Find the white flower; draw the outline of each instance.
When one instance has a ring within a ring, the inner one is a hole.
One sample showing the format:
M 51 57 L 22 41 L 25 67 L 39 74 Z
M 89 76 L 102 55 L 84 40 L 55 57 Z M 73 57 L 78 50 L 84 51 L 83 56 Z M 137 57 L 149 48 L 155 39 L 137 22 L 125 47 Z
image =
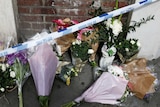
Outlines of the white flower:
M 2 64 L 2 70 L 3 72 L 6 71 L 6 65 L 4 64 Z
M 106 28 L 110 28 L 111 25 L 112 27 L 112 18 L 110 18 L 106 21 L 104 21 L 104 23 L 106 26 Z
M 124 75 L 124 74 L 123 70 L 119 67 L 115 65 L 109 65 L 108 68 L 108 72 L 116 76 L 123 78 L 125 78 Z
M 136 41 L 132 40 L 130 42 L 132 45 L 136 43 L 134 42 Z
M 72 41 L 72 45 L 75 45 L 77 43 L 73 42 Z
M 124 48 L 126 49 L 124 50 L 128 52 L 130 50 L 128 48 Z
M 2 86 L 0 89 L 1 92 L 4 92 L 5 90 Z
M 121 31 L 122 33 L 122 25 L 121 20 L 120 22 L 117 18 L 115 21 L 114 19 L 112 26 L 110 26 L 112 29 L 113 34 L 116 36 L 118 36 Z
M 81 40 L 76 40 L 75 43 L 76 44 L 80 45 L 81 44 Z
M 123 43 L 119 42 L 119 46 L 120 45 Z
M 11 71 L 10 73 L 10 77 L 15 78 L 16 75 L 14 71 Z
M 137 46 L 140 47 L 141 45 L 139 41 L 137 41 Z
M 88 54 L 93 54 L 94 52 L 94 50 L 92 49 L 88 49 Z

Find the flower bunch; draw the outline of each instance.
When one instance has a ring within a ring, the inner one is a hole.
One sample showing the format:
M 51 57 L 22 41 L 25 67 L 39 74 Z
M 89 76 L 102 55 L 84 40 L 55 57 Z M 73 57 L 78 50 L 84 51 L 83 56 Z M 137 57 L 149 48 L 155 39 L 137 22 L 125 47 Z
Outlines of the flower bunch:
M 120 53 L 125 59 L 129 59 L 133 56 L 139 52 L 140 48 L 140 43 L 138 39 L 124 39 L 124 40 L 119 42 L 116 46 L 116 47 L 118 51 L 118 53 Z
M 76 39 L 76 41 L 72 43 L 71 50 L 73 57 L 78 58 L 79 58 L 83 61 L 89 60 L 88 59 L 93 52 L 94 52 L 92 48 L 91 50 L 91 47 L 88 42 L 83 41 Z
M 15 77 L 15 73 L 11 68 L 8 63 L 4 62 L 3 62 L 1 63 L 0 64 L 0 91 L 2 92 L 6 92 L 8 90 L 12 89 L 16 86 Z
M 11 75 L 13 76 L 14 74 L 15 78 L 15 81 L 18 87 L 18 91 L 19 103 L 19 107 L 23 107 L 23 103 L 22 92 L 22 87 L 26 78 L 30 75 L 29 70 L 29 65 L 28 61 L 27 50 L 24 50 L 17 52 L 6 56 L 7 63 L 10 65 L 12 71 L 13 71 Z
M 112 47 L 116 47 L 117 52 L 116 55 L 119 54 L 121 54 L 120 57 L 126 57 L 123 59 L 130 59 L 131 57 L 139 52 L 140 46 L 139 46 L 140 44 L 138 40 L 139 39 L 127 39 L 127 34 L 135 31 L 136 31 L 136 28 L 141 26 L 141 25 L 146 23 L 147 22 L 151 20 L 154 20 L 154 16 L 149 16 L 145 19 L 146 18 L 143 18 L 139 21 L 132 21 L 132 22 L 129 26 L 128 23 L 122 22 L 122 15 L 116 17 L 110 18 L 104 21 L 94 25 L 92 26 L 96 29 L 98 29 L 96 31 L 99 36 L 98 36 L 97 40 L 105 45 L 107 45 L 107 48 L 110 49 Z M 88 13 L 91 15 L 95 17 L 96 16 L 98 16 L 104 13 L 105 13 L 100 6 L 98 9 L 94 7 L 94 2 L 91 7 L 92 8 L 92 12 Z M 118 9 L 118 0 L 116 0 L 115 3 L 115 8 L 113 9 Z M 126 61 L 122 61 L 122 63 L 124 62 Z

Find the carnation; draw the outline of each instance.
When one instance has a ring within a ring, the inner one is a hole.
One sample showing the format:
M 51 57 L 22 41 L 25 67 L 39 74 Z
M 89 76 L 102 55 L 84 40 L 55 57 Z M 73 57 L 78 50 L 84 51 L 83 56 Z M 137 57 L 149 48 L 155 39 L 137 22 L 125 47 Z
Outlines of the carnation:
M 14 71 L 11 71 L 10 73 L 10 77 L 15 78 L 16 75 Z

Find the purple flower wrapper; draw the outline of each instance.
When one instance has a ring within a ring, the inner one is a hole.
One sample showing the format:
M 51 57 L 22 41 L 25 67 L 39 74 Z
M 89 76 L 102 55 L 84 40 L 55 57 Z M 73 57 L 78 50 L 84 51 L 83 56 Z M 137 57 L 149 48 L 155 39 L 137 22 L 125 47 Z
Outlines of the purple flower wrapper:
M 43 44 L 38 47 L 36 52 L 29 58 L 29 61 L 30 67 L 35 84 L 37 90 L 38 96 L 49 96 L 53 83 L 55 77 L 58 61 L 58 60 L 55 53 L 53 51 L 51 46 L 47 44 Z

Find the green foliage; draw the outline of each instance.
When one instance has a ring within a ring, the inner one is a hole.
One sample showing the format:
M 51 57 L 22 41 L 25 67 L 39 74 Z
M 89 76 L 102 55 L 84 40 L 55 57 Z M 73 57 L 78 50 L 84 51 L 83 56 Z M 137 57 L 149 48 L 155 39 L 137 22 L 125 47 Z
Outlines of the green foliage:
M 5 63 L 1 63 L 0 66 L 0 88 L 4 88 L 4 90 L 5 92 L 7 88 L 8 89 L 14 88 L 15 84 L 16 86 L 15 78 L 14 78 L 10 76 L 10 72 L 12 71 L 10 67 L 8 65 L 7 67 Z M 2 66 L 5 67 L 5 72 L 2 67 Z
M 80 44 L 76 44 L 71 46 L 71 50 L 72 54 L 75 58 L 79 58 L 83 61 L 87 60 L 89 57 L 88 50 L 90 47 L 90 45 L 86 42 L 82 41 Z
M 154 20 L 154 15 L 152 15 L 148 16 L 145 20 L 145 18 L 140 19 L 140 21 L 139 22 L 135 21 L 132 21 L 133 24 L 127 27 L 129 28 L 125 29 L 129 32 L 133 31 L 134 32 L 135 32 L 137 27 L 139 27 L 143 24 L 145 24 L 149 21 Z
M 139 49 L 140 49 L 140 45 L 138 41 L 138 39 L 125 39 L 121 41 L 117 44 L 116 43 L 116 48 L 119 53 L 125 58 L 128 59 L 137 53 L 138 53 Z

